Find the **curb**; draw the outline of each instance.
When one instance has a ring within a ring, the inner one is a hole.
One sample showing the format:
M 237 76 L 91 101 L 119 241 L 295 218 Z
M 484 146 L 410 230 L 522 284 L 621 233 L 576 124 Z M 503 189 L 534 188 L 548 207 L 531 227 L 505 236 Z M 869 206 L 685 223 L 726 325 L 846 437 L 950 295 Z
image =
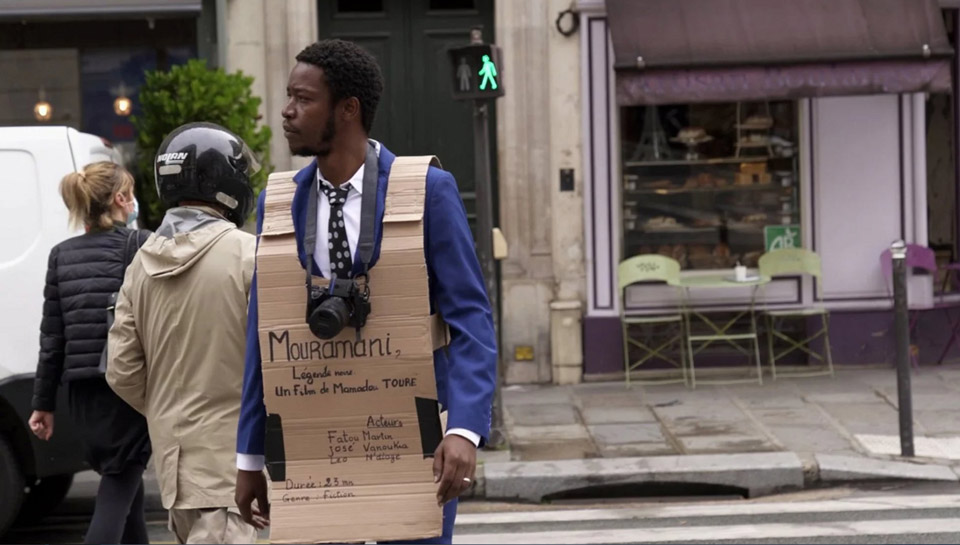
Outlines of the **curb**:
M 819 480 L 824 483 L 875 480 L 908 480 L 931 481 L 958 481 L 958 476 L 949 466 L 922 462 L 882 460 L 873 458 L 822 454 L 816 454 L 815 458 L 819 469 Z
M 935 481 L 958 482 L 958 473 L 950 466 L 926 462 L 877 460 L 873 458 L 824 454 L 801 455 L 791 451 L 747 454 L 693 455 L 526 462 L 488 463 L 483 466 L 483 484 L 479 479 L 473 496 L 480 499 L 540 502 L 545 498 L 561 492 L 608 485 L 663 483 L 690 483 L 735 486 L 746 490 L 748 497 L 755 497 L 785 490 L 792 490 L 832 483 L 845 483 L 875 480 L 900 481 Z
M 695 455 L 618 458 L 532 462 L 517 462 L 484 464 L 486 499 L 537 501 L 560 492 L 606 485 L 657 483 L 691 483 L 733 486 L 745 489 L 750 497 L 767 494 L 784 489 L 798 489 L 804 486 L 804 471 L 802 462 L 796 454 L 791 452 L 749 454 Z
M 749 498 L 786 490 L 795 490 L 822 484 L 860 482 L 874 480 L 959 482 L 958 473 L 948 465 L 926 462 L 881 460 L 874 458 L 825 454 L 799 454 L 791 451 L 743 454 L 694 455 L 517 462 L 482 462 L 477 465 L 474 485 L 461 499 L 541 502 L 545 498 L 561 492 L 608 485 L 663 483 L 685 483 L 733 486 L 745 489 Z M 95 497 L 99 478 L 93 471 L 78 474 L 69 496 L 74 498 Z M 146 511 L 163 512 L 157 483 L 151 471 L 144 475 Z

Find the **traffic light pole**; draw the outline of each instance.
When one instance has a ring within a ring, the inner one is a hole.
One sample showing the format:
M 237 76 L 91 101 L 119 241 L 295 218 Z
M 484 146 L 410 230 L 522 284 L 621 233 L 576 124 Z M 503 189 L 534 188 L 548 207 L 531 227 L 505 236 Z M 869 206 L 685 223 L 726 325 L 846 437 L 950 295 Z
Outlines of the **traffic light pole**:
M 477 219 L 477 251 L 491 305 L 497 341 L 499 346 L 500 333 L 495 261 L 493 254 L 493 224 L 492 187 L 489 146 L 489 109 L 485 100 L 477 99 L 473 101 L 473 121 L 475 157 L 475 187 Z M 501 394 L 503 379 L 502 356 L 498 350 L 497 361 L 497 382 L 492 410 L 492 423 L 489 441 L 490 448 L 498 448 L 504 443 L 503 426 L 503 412 Z

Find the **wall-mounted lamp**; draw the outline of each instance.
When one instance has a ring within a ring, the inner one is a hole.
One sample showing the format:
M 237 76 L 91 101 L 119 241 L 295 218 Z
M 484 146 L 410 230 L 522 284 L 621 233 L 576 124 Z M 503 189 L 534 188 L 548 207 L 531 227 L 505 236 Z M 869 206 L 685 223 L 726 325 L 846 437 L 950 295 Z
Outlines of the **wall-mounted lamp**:
M 46 101 L 45 88 L 40 88 L 38 95 L 38 100 L 33 109 L 34 115 L 37 120 L 42 122 L 49 121 L 52 117 L 53 109 L 50 103 Z
M 132 111 L 132 102 L 128 95 L 128 90 L 122 82 L 121 85 L 113 90 L 113 94 L 118 96 L 114 101 L 113 106 L 115 113 L 119 116 L 123 116 L 125 117 L 130 115 Z

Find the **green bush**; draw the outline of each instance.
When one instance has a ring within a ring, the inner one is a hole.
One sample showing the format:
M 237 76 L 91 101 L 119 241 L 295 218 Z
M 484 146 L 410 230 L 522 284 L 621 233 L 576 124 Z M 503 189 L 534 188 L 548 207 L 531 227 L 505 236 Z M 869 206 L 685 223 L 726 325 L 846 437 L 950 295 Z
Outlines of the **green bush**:
M 168 134 L 181 125 L 191 122 L 211 122 L 225 127 L 243 139 L 260 160 L 262 168 L 254 178 L 254 193 L 259 194 L 272 168 L 269 162 L 269 145 L 271 134 L 269 127 L 263 126 L 258 127 L 260 98 L 253 95 L 251 87 L 254 78 L 245 76 L 240 72 L 229 74 L 222 69 L 209 69 L 204 61 L 194 59 L 183 65 L 174 66 L 168 71 L 148 71 L 138 97 L 143 114 L 131 118 L 137 132 L 138 155 L 136 168 L 137 196 L 140 203 L 141 227 L 157 228 L 166 210 L 156 191 L 153 164 L 157 149 Z

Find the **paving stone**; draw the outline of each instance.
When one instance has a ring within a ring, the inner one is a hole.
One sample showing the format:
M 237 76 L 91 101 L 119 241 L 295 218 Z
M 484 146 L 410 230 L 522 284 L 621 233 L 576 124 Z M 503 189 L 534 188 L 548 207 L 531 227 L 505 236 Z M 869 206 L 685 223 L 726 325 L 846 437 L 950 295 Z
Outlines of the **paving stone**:
M 817 403 L 822 405 L 829 404 L 850 404 L 854 403 L 861 404 L 886 404 L 886 399 L 873 391 L 866 392 L 854 392 L 832 393 L 815 394 L 805 395 L 804 398 L 808 403 Z
M 797 389 L 800 394 L 805 397 L 812 395 L 839 394 L 872 394 L 874 390 L 870 385 L 860 381 L 854 377 L 850 377 L 844 380 L 831 379 L 828 377 L 815 377 L 813 378 L 796 379 L 794 382 Z
M 581 415 L 585 423 L 589 425 L 624 423 L 642 423 L 657 422 L 656 416 L 648 408 L 642 407 L 589 407 L 581 410 Z
M 824 406 L 828 413 L 844 427 L 850 433 L 884 434 L 889 433 L 898 433 L 899 424 L 897 411 L 889 405 L 865 404 L 837 404 Z
M 692 419 L 702 419 L 738 421 L 745 419 L 744 412 L 730 400 L 726 399 L 711 401 L 704 401 L 699 399 L 674 405 L 659 407 L 651 407 L 661 419 L 670 421 Z
M 960 381 L 960 367 L 955 367 L 951 368 L 944 368 L 939 370 L 937 374 L 944 382 L 955 381 L 953 382 Z
M 914 373 L 911 377 L 911 388 L 915 394 L 927 393 L 931 394 L 946 393 L 953 391 L 949 386 L 945 384 L 943 377 L 937 374 L 922 372 L 919 374 Z M 893 380 L 888 386 L 889 389 L 896 390 L 896 380 Z
M 752 423 L 748 422 L 744 416 L 740 421 L 729 420 L 723 421 L 689 417 L 682 420 L 672 421 L 664 421 L 665 426 L 673 436 L 684 437 L 704 435 L 718 435 L 735 434 L 758 435 L 757 431 Z
M 567 387 L 545 386 L 511 386 L 504 389 L 502 393 L 502 399 L 505 406 L 522 405 L 547 404 L 572 404 L 572 399 L 571 390 Z
M 731 396 L 734 396 L 742 399 L 757 398 L 774 398 L 797 397 L 800 395 L 798 390 L 794 383 L 790 381 L 781 380 L 776 382 L 769 382 L 762 385 L 756 384 L 737 384 L 724 386 L 724 390 Z
M 896 372 L 892 369 L 879 371 L 863 370 L 863 373 L 858 373 L 857 380 L 862 383 L 874 388 L 879 388 L 895 386 L 896 382 Z
M 687 402 L 705 402 L 717 400 L 722 400 L 727 401 L 730 397 L 720 390 L 710 390 L 698 388 L 697 390 L 691 390 L 685 387 L 672 388 L 669 386 L 654 388 L 645 388 L 642 399 L 646 405 L 656 407 L 663 407 L 681 405 Z
M 645 404 L 639 392 L 630 392 L 628 393 L 596 394 L 592 393 L 580 393 L 575 396 L 575 402 L 581 409 L 626 408 L 644 408 Z
M 588 426 L 588 430 L 598 445 L 607 445 L 632 443 L 665 442 L 666 440 L 662 433 L 660 425 L 656 423 L 650 424 L 611 424 Z
M 855 445 L 825 422 L 823 426 L 768 426 L 769 430 L 786 449 L 791 451 L 812 453 L 821 452 L 855 451 Z
M 743 405 L 749 408 L 769 408 L 773 409 L 786 408 L 800 408 L 810 406 L 800 396 L 796 395 L 789 397 L 785 396 L 781 397 L 774 396 L 764 397 L 759 396 L 755 397 L 746 397 L 739 395 L 737 397 Z
M 567 440 L 560 442 L 541 442 L 525 444 L 513 444 L 511 448 L 514 461 L 562 460 L 594 458 L 599 456 L 596 447 L 590 440 Z
M 960 437 L 953 436 L 943 437 L 931 437 L 919 435 L 914 437 L 915 453 L 917 457 L 950 460 L 960 460 Z M 895 456 L 901 456 L 901 442 L 898 434 L 856 434 L 856 439 L 866 451 L 872 454 Z
M 576 409 L 571 404 L 534 404 L 508 407 L 507 410 L 514 426 L 538 426 L 561 425 L 578 424 L 579 420 Z
M 912 396 L 912 406 L 915 411 L 953 411 L 955 414 L 960 412 L 960 393 L 957 392 L 933 394 L 929 393 L 917 393 L 915 390 Z M 897 391 L 893 390 L 885 393 L 889 396 L 889 403 L 895 407 L 899 407 Z
M 598 447 L 601 455 L 606 458 L 645 456 L 673 455 L 678 453 L 672 446 L 666 443 L 632 443 L 630 444 L 608 445 L 602 445 Z
M 928 435 L 960 435 L 960 418 L 958 418 L 958 410 L 915 410 L 914 415 L 914 420 L 919 422 Z
M 795 408 L 752 408 L 750 411 L 752 415 L 765 425 L 770 426 L 799 426 L 803 425 L 816 426 L 829 426 L 829 423 L 825 421 L 822 415 L 816 407 L 807 404 L 803 406 Z
M 725 434 L 723 435 L 704 435 L 678 438 L 685 452 L 690 454 L 709 453 L 733 453 L 781 451 L 764 437 L 757 435 L 733 434 Z
M 627 388 L 624 382 L 598 382 L 577 384 L 572 386 L 572 391 L 574 395 L 592 394 L 597 395 L 618 394 L 627 393 L 633 395 L 639 396 L 640 392 L 637 388 Z
M 555 426 L 515 426 L 509 430 L 511 445 L 542 442 L 554 442 L 582 440 L 589 440 L 590 437 L 585 427 L 581 425 L 557 425 Z

